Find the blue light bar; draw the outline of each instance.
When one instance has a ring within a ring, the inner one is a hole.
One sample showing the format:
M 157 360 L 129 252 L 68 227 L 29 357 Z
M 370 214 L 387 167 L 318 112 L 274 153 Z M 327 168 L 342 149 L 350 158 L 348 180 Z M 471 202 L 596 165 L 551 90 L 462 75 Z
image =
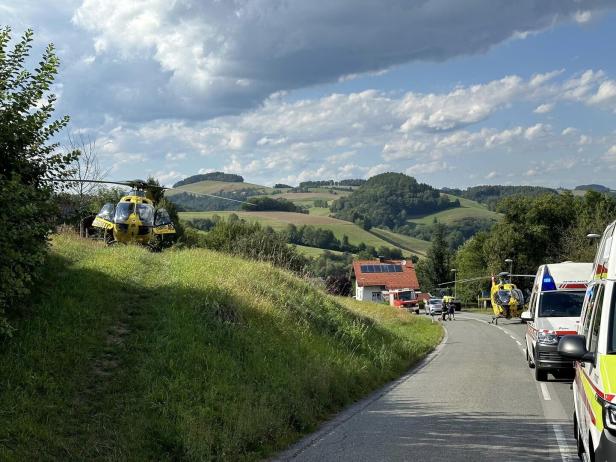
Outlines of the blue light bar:
M 548 291 L 557 290 L 557 288 L 555 282 L 549 272 L 547 268 L 546 267 L 542 282 L 542 291 Z

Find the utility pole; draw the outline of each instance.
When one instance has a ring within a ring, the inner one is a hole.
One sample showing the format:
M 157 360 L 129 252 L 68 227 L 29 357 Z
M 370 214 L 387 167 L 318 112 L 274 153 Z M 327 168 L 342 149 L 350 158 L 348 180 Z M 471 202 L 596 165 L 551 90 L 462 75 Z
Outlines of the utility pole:
M 453 273 L 454 277 L 454 299 L 457 299 L 457 269 L 454 268 L 450 270 Z

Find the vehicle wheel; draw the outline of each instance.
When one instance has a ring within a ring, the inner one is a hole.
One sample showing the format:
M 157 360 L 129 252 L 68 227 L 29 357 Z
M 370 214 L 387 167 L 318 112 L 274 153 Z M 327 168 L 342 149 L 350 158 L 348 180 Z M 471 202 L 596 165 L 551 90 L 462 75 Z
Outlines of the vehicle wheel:
M 416 309 L 415 312 L 416 315 L 419 315 L 420 311 L 419 309 Z
M 538 367 L 535 367 L 535 379 L 540 382 L 547 381 L 547 371 Z
M 531 368 L 531 369 L 535 367 L 534 363 L 532 362 L 527 348 L 526 353 L 526 358 L 529 368 Z

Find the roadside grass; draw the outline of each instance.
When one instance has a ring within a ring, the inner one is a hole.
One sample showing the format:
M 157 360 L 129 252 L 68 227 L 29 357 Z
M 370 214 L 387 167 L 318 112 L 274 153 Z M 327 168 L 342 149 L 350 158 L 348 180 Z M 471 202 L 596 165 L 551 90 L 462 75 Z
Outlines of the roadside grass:
M 328 296 L 305 281 L 269 265 L 247 261 L 203 249 L 188 249 L 151 253 L 137 246 L 106 247 L 68 235 L 54 236 L 45 278 L 30 309 L 22 318 L 12 320 L 17 328 L 14 338 L 0 343 L 0 460 L 256 460 L 282 449 L 338 410 L 404 372 L 439 342 L 443 332 L 438 324 L 385 306 Z

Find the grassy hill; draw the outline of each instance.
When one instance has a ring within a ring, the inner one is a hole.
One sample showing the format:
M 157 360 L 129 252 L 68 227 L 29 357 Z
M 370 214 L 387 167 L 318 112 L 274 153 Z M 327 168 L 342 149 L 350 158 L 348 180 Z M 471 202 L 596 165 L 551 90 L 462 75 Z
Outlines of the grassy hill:
M 393 232 L 388 230 L 377 228 L 373 228 L 369 231 L 374 234 L 393 245 L 405 249 L 412 249 L 413 252 L 421 256 L 425 256 L 427 251 L 430 246 L 430 242 Z
M 496 220 L 500 220 L 501 214 L 488 210 L 487 206 L 471 200 L 446 194 L 442 194 L 454 199 L 459 199 L 460 203 L 460 207 L 450 209 L 426 215 L 414 217 L 409 220 L 411 222 L 428 225 L 433 223 L 435 219 L 444 224 L 450 225 L 461 219 L 468 218 L 478 218 Z
M 400 248 L 405 255 L 411 252 L 421 255 L 425 254 L 425 241 L 417 240 L 419 245 L 413 245 L 411 239 L 405 240 L 405 247 L 382 238 L 377 235 L 367 231 L 353 223 L 336 219 L 328 216 L 287 212 L 238 212 L 225 211 L 221 212 L 183 212 L 179 214 L 182 220 L 211 217 L 217 215 L 223 217 L 233 213 L 249 221 L 256 221 L 266 226 L 270 226 L 276 230 L 284 230 L 289 223 L 297 226 L 308 225 L 331 230 L 335 235 L 337 239 L 342 239 L 343 235 L 347 235 L 352 245 L 357 245 L 363 242 L 367 245 L 376 247 L 383 246 Z M 407 237 L 398 235 L 402 240 Z
M 181 186 L 176 190 L 171 190 L 166 194 L 170 196 L 181 193 L 183 191 L 210 194 L 216 194 L 222 192 L 229 192 L 249 189 L 257 191 L 264 194 L 270 194 L 274 189 L 265 186 L 243 182 L 233 182 L 211 181 L 207 181 L 202 181 Z
M 265 264 L 252 262 L 201 249 L 171 250 L 156 254 L 136 246 L 105 247 L 98 243 L 63 235 L 54 237 L 44 280 L 37 287 L 37 296 L 25 316 L 12 321 L 17 328 L 14 337 L 0 344 L 0 461 L 47 460 L 255 460 L 286 446 L 336 411 L 403 372 L 441 340 L 441 326 L 386 306 L 329 297 L 303 280 Z

